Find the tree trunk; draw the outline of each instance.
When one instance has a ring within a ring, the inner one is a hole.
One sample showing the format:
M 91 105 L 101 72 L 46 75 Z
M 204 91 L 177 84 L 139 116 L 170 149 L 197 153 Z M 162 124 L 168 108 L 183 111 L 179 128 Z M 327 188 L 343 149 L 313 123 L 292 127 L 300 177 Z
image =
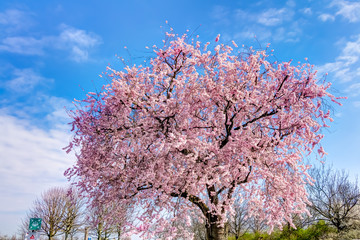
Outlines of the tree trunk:
M 88 229 L 89 228 L 85 227 L 84 232 L 84 240 L 88 240 Z
M 211 223 L 206 225 L 206 240 L 226 240 L 226 234 L 224 226 L 219 226 L 215 223 Z

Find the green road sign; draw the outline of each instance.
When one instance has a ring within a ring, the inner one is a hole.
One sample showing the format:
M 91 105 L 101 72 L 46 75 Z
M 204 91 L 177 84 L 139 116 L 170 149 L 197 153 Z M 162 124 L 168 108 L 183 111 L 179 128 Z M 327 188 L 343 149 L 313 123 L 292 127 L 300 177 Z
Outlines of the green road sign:
M 42 219 L 40 218 L 32 218 L 30 219 L 29 230 L 40 230 L 41 226 Z

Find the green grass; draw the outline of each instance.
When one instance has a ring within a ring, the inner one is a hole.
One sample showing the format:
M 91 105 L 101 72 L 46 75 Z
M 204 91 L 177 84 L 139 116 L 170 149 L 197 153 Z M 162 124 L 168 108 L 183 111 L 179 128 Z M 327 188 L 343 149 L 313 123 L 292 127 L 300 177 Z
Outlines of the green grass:
M 334 229 L 330 227 L 323 221 L 319 221 L 319 222 L 305 229 L 303 228 L 294 229 L 292 228 L 284 227 L 282 231 L 278 230 L 270 234 L 266 233 L 246 233 L 238 240 L 317 240 L 326 234 L 335 231 Z M 228 240 L 235 240 L 235 237 L 229 237 Z

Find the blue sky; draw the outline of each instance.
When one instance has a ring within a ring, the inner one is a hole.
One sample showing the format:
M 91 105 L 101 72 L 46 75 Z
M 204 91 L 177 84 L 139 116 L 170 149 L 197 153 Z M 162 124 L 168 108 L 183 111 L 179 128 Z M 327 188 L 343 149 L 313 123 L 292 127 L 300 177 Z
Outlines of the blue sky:
M 71 108 L 73 98 L 82 99 L 87 91 L 93 91 L 105 83 L 99 76 L 109 64 L 118 69 L 123 67 L 117 56 L 123 57 L 132 64 L 151 54 L 145 46 L 160 45 L 166 28 L 165 20 L 179 35 L 188 30 L 199 35 L 202 42 L 213 41 L 220 32 L 222 43 L 235 42 L 258 48 L 270 43 L 278 60 L 285 61 L 291 60 L 304 62 L 306 57 L 322 74 L 328 72 L 327 80 L 333 83 L 332 92 L 338 96 L 348 96 L 343 107 L 334 107 L 335 120 L 330 130 L 325 130 L 323 145 L 328 154 L 326 160 L 337 168 L 344 168 L 354 177 L 360 170 L 360 127 L 358 121 L 360 117 L 360 2 L 340 0 L 328 1 L 322 0 L 256 1 L 216 0 L 202 1 L 161 1 L 139 0 L 77 1 L 16 0 L 0 2 L 0 190 L 0 234 L 11 234 L 16 232 L 26 212 L 39 194 L 52 186 L 67 185 L 66 180 L 63 176 L 63 171 L 74 163 L 73 155 L 66 155 L 62 149 L 71 138 L 65 106 Z

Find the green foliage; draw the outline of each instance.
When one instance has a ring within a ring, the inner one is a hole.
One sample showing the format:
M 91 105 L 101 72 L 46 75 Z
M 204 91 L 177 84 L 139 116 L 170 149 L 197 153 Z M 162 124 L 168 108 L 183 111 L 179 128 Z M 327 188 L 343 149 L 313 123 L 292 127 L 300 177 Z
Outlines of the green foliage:
M 330 227 L 323 221 L 319 221 L 319 222 L 305 229 L 303 228 L 294 229 L 290 227 L 286 226 L 281 230 L 274 231 L 272 234 L 256 232 L 257 233 L 247 233 L 242 236 L 239 240 L 318 240 L 326 234 L 333 232 L 336 230 Z M 235 237 L 229 237 L 228 240 L 236 240 Z

